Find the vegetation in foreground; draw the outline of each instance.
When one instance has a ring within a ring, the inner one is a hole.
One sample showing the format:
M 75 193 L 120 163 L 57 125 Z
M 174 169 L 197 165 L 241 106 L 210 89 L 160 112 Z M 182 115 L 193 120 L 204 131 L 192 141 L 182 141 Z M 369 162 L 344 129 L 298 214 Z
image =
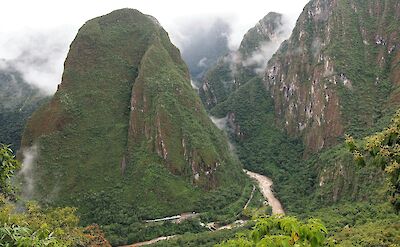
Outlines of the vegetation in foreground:
M 327 238 L 328 232 L 324 225 L 318 220 L 314 219 L 310 219 L 306 222 L 302 222 L 294 217 L 274 216 L 270 217 L 261 217 L 255 220 L 255 225 L 252 230 L 243 232 L 237 235 L 236 239 L 229 240 L 215 246 L 218 247 L 246 247 L 261 246 L 276 247 L 299 246 L 308 246 L 312 247 L 327 246 L 333 246 L 333 243 L 330 243 Z
M 357 163 L 362 166 L 369 165 L 374 165 L 383 169 L 388 176 L 389 180 L 389 185 L 388 192 L 390 197 L 390 201 L 393 205 L 396 211 L 400 212 L 400 109 L 395 115 L 391 123 L 385 130 L 365 138 L 360 144 L 356 144 L 355 140 L 351 136 L 347 136 L 346 143 L 350 151 L 352 152 Z
M 71 207 L 42 209 L 36 202 L 29 202 L 25 203 L 16 199 L 17 195 L 15 189 L 11 184 L 11 180 L 16 171 L 22 166 L 15 158 L 11 149 L 7 146 L 1 144 L 0 149 L 0 246 L 14 247 L 48 246 L 52 247 L 67 246 L 111 246 L 104 237 L 100 228 L 96 225 L 92 225 L 84 228 L 79 226 L 79 219 L 75 213 L 76 209 Z

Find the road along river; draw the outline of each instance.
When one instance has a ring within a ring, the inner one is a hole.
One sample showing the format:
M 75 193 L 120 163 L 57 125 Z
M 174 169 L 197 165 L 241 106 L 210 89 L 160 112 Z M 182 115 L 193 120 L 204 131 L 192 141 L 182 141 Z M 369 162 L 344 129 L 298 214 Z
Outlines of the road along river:
M 275 196 L 273 192 L 272 187 L 273 183 L 271 179 L 267 177 L 260 174 L 244 170 L 245 173 L 251 178 L 257 181 L 259 189 L 268 203 L 272 208 L 272 214 L 275 215 L 280 214 L 284 214 L 283 208 L 279 200 Z M 186 219 L 195 217 L 199 214 L 194 213 L 190 214 L 183 214 L 179 216 L 166 217 L 166 218 L 150 220 L 147 221 L 148 223 L 153 222 L 168 221 L 173 220 L 184 221 L 181 219 L 186 218 Z M 166 241 L 177 236 L 168 236 L 166 237 L 161 237 L 151 240 L 130 245 L 124 246 L 125 247 L 132 247 L 143 246 L 153 244 L 160 241 Z M 215 231 L 227 229 L 231 229 L 235 227 L 242 226 L 246 221 L 238 221 L 234 223 L 214 229 Z M 250 201 L 253 196 L 254 188 L 250 196 L 250 200 L 246 203 L 245 208 L 246 208 Z M 208 224 L 213 224 L 212 222 Z

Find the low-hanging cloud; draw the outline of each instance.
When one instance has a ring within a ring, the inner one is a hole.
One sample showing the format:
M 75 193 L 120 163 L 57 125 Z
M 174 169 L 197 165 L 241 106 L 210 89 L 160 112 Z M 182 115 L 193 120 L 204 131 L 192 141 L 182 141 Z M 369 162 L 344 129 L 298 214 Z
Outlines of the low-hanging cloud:
M 34 172 L 33 174 L 34 167 L 38 154 L 38 149 L 36 145 L 32 146 L 23 150 L 23 158 L 22 167 L 19 173 L 19 174 L 22 178 L 24 183 L 23 190 L 23 195 L 24 197 L 29 199 L 33 196 L 34 188 Z
M 37 31 L 30 30 L 25 32 L 19 32 L 12 35 L 7 38 L 0 38 L 0 51 L 3 59 L 7 61 L 8 66 L 20 73 L 25 81 L 40 88 L 44 93 L 49 94 L 53 93 L 56 89 L 57 85 L 61 82 L 61 77 L 63 69 L 63 63 L 66 57 L 69 43 L 71 42 L 74 34 L 72 30 L 64 30 L 57 29 L 45 31 L 43 30 Z M 5 63 L 3 60 L 3 66 Z
M 177 20 L 181 25 L 175 27 L 171 35 L 175 44 L 179 47 L 182 53 L 182 56 L 188 66 L 193 79 L 197 80 L 201 80 L 205 72 L 218 61 L 218 58 L 229 52 L 228 42 L 228 38 L 231 32 L 231 29 L 228 22 L 221 18 L 211 17 L 207 18 L 197 17 L 193 17 L 189 20 L 183 21 Z
M 210 117 L 211 121 L 213 122 L 215 126 L 221 130 L 226 130 L 227 126 L 227 120 L 228 118 L 226 117 L 222 118 L 218 118 L 211 116 Z
M 27 82 L 38 86 L 48 93 L 53 93 L 60 82 L 63 69 L 63 65 L 69 46 L 80 26 L 87 20 L 110 12 L 116 9 L 128 7 L 138 9 L 144 13 L 156 17 L 164 28 L 169 32 L 171 39 L 182 51 L 186 42 L 191 42 L 191 34 L 194 28 L 201 25 L 204 30 L 208 30 L 214 23 L 217 18 L 229 24 L 230 32 L 226 32 L 228 43 L 228 47 L 232 50 L 236 50 L 245 32 L 270 11 L 286 13 L 295 20 L 308 0 L 283 0 L 279 1 L 271 0 L 260 0 L 238 1 L 234 2 L 226 0 L 216 1 L 207 0 L 199 1 L 190 1 L 172 0 L 168 1 L 154 0 L 141 1 L 137 0 L 120 0 L 110 1 L 88 0 L 53 1 L 49 0 L 35 1 L 14 0 L 2 3 L 2 14 L 0 18 L 0 60 L 5 59 L 12 62 L 21 73 Z M 184 30 L 180 27 L 185 26 L 192 27 Z
M 190 80 L 192 88 L 197 92 L 198 92 L 199 88 L 199 86 L 197 82 L 193 80 Z
M 251 56 L 242 61 L 242 65 L 246 67 L 254 67 L 254 72 L 258 74 L 264 73 L 268 62 L 279 48 L 283 41 L 289 38 L 292 30 L 293 26 L 289 18 L 285 16 L 283 16 L 280 23 L 278 28 L 272 36 L 270 36 L 270 40 L 263 42 L 259 48 L 251 54 Z

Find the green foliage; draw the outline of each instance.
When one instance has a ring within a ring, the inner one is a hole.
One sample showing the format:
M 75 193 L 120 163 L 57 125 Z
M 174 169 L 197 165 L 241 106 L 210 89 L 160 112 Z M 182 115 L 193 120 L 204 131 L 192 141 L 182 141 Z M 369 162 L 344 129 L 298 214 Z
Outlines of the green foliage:
M 400 217 L 396 213 L 390 203 L 383 204 L 379 202 L 372 203 L 368 202 L 355 202 L 349 201 L 347 202 L 341 202 L 328 207 L 323 207 L 319 209 L 304 213 L 300 216 L 303 218 L 311 217 L 320 218 L 323 223 L 327 228 L 335 242 L 339 246 L 347 247 L 356 246 L 396 246 L 399 242 L 399 227 Z
M 308 209 L 315 208 L 319 208 L 342 202 L 358 201 L 371 202 L 381 202 L 386 198 L 382 191 L 385 180 L 383 174 L 378 167 L 367 167 L 357 168 L 354 164 L 352 156 L 343 145 L 338 145 L 330 148 L 311 157 L 303 165 L 308 167 L 307 171 L 313 171 L 314 174 L 312 188 L 313 193 L 309 199 L 309 205 Z M 302 176 L 302 179 L 307 179 L 307 176 Z
M 390 100 L 396 86 L 392 83 L 391 74 L 392 69 L 391 65 L 393 53 L 391 54 L 387 52 L 387 47 L 376 44 L 378 30 L 388 42 L 392 42 L 396 43 L 397 35 L 393 35 L 400 30 L 397 25 L 397 30 L 390 30 L 389 26 L 392 21 L 397 19 L 394 9 L 395 1 L 391 0 L 379 1 L 379 3 L 375 1 L 353 1 L 341 0 L 333 10 L 330 23 L 331 39 L 326 49 L 329 56 L 335 58 L 335 69 L 337 78 L 342 74 L 351 81 L 351 88 L 347 87 L 340 83 L 338 84 L 336 89 L 340 96 L 341 112 L 346 132 L 358 138 L 367 135 L 372 134 L 375 128 L 383 118 L 387 119 L 392 113 L 395 105 Z M 372 4 L 384 8 L 388 8 L 384 15 L 376 14 L 371 14 L 368 6 Z
M 8 246 L 6 247 L 17 246 L 25 247 L 32 246 L 36 246 L 40 247 L 45 246 L 64 246 L 58 242 L 47 229 L 40 229 L 36 232 L 32 232 L 29 228 L 16 226 L 9 226 L 5 224 L 3 227 L 0 227 L 0 246 Z
M 230 240 L 216 246 L 220 247 L 241 246 L 245 247 L 260 246 L 274 246 L 278 247 L 299 246 L 309 246 L 313 247 L 324 246 L 332 246 L 327 239 L 328 231 L 320 221 L 315 219 L 310 219 L 306 222 L 302 222 L 294 217 L 273 216 L 271 217 L 263 217 L 256 219 L 256 223 L 252 230 L 248 232 L 244 232 L 238 235 L 236 239 Z
M 76 209 L 67 207 L 44 210 L 39 207 L 36 203 L 31 202 L 26 205 L 26 211 L 22 212 L 18 212 L 13 204 L 2 199 L 2 205 L 0 208 L 0 246 L 84 246 L 89 243 L 89 239 L 83 232 L 83 228 L 78 226 L 79 219 L 75 214 Z
M 343 229 L 347 227 L 355 227 L 366 224 L 372 222 L 378 221 L 395 220 L 400 218 L 395 212 L 389 203 L 382 204 L 381 202 L 355 202 L 349 201 L 335 204 L 331 206 L 327 206 L 300 214 L 299 217 L 303 218 L 312 217 L 321 219 L 321 220 L 330 232 L 339 232 Z
M 231 139 L 235 141 L 239 158 L 246 168 L 256 172 L 261 172 L 269 176 L 275 177 L 281 170 L 291 169 L 284 166 L 290 166 L 298 161 L 302 148 L 301 144 L 291 139 L 280 130 L 274 126 L 274 115 L 273 102 L 271 98 L 264 88 L 262 82 L 259 78 L 255 78 L 240 88 L 234 93 L 224 102 L 220 104 L 210 112 L 217 117 L 224 117 L 230 113 L 234 114 L 234 126 L 230 126 Z M 236 127 L 240 127 L 240 134 L 234 131 Z
M 236 88 L 234 81 L 234 76 L 231 70 L 231 66 L 237 66 L 231 64 L 231 61 L 229 61 L 229 55 L 225 55 L 227 56 L 221 58 L 216 65 L 209 70 L 207 72 L 203 80 L 208 89 L 201 88 L 199 91 L 199 95 L 205 107 L 209 109 L 213 108 L 217 103 L 225 101 L 228 97 Z
M 153 198 L 138 191 L 136 197 L 138 201 L 144 201 L 140 206 L 130 205 L 118 199 L 119 190 L 98 192 L 89 191 L 79 198 L 76 199 L 78 204 L 84 209 L 79 212 L 82 220 L 82 224 L 85 225 L 95 222 L 101 225 L 109 241 L 114 245 L 120 245 L 133 243 L 153 239 L 160 236 L 164 236 L 180 234 L 191 232 L 192 233 L 202 232 L 208 229 L 199 226 L 198 221 L 186 221 L 180 224 L 163 223 L 151 224 L 144 223 L 145 220 L 154 218 L 154 215 L 161 217 L 175 215 L 174 213 L 190 212 L 194 211 L 201 214 L 202 222 L 217 221 L 223 224 L 235 221 L 241 214 L 243 207 L 249 198 L 251 191 L 251 184 L 247 183 L 242 193 L 239 188 L 233 187 L 221 188 L 211 192 L 201 195 L 199 200 L 195 201 L 194 205 L 177 205 L 170 211 L 157 204 L 160 198 Z M 151 181 L 162 188 L 173 185 L 171 182 L 162 186 L 163 179 L 169 180 L 171 178 L 165 178 L 165 174 L 162 176 L 156 176 L 156 181 Z M 168 197 L 165 197 L 165 193 L 160 193 L 161 200 L 171 200 L 171 205 L 177 202 Z M 181 186 L 178 182 L 175 186 Z M 158 187 L 154 185 L 154 190 Z M 198 191 L 193 191 L 193 193 L 198 193 Z M 153 188 L 148 184 L 149 188 Z
M 188 220 L 178 224 L 169 222 L 161 223 L 155 223 L 143 224 L 143 222 L 139 222 L 133 223 L 129 225 L 125 225 L 113 224 L 105 226 L 103 228 L 107 235 L 107 239 L 115 246 L 130 244 L 150 240 L 161 236 L 182 235 L 180 234 L 190 233 L 195 234 L 204 232 L 209 230 L 205 228 L 200 226 L 198 220 Z
M 355 246 L 359 247 L 370 246 L 381 246 L 398 247 L 400 242 L 400 222 L 398 218 L 393 218 L 395 219 L 378 220 L 353 227 L 344 227 L 341 231 L 335 232 L 333 236 L 337 243 L 341 246 L 351 247 Z
M 243 208 L 246 203 L 249 199 L 252 189 L 252 185 L 249 181 L 240 193 L 240 190 L 236 189 L 233 187 L 223 188 L 215 191 L 209 194 L 204 195 L 201 201 L 198 201 L 197 205 L 197 209 L 201 212 L 206 212 L 201 215 L 202 221 L 207 222 L 217 222 L 222 225 L 225 225 L 234 222 L 238 217 L 242 216 L 243 212 Z M 208 202 L 210 203 L 203 203 Z
M 251 57 L 256 52 L 260 52 L 260 47 L 271 41 L 269 34 L 274 33 L 279 36 L 282 23 L 282 15 L 274 12 L 270 12 L 265 16 L 253 27 L 247 31 L 242 40 L 239 49 L 240 55 L 243 55 L 242 59 L 245 60 Z M 256 75 L 253 71 L 253 77 Z
M 227 100 L 232 93 L 252 79 L 258 76 L 256 71 L 260 69 L 259 63 L 245 64 L 256 54 L 264 53 L 261 48 L 270 42 L 270 34 L 281 35 L 282 15 L 277 13 L 270 12 L 245 34 L 239 48 L 236 52 L 230 52 L 220 58 L 215 66 L 210 68 L 205 75 L 202 82 L 204 86 L 200 88 L 199 93 L 200 97 L 205 105 L 206 109 L 210 110 L 218 104 Z
M 228 96 L 224 102 L 220 102 L 210 111 L 214 116 L 225 117 L 229 113 L 235 113 L 228 121 L 231 140 L 235 143 L 240 159 L 247 168 L 272 177 L 274 181 L 274 188 L 285 207 L 286 212 L 300 214 L 304 217 L 316 215 L 329 223 L 330 229 L 339 232 L 347 225 L 355 229 L 369 229 L 370 236 L 361 234 L 360 230 L 353 231 L 357 236 L 350 240 L 351 236 L 347 235 L 348 242 L 344 241 L 345 234 L 341 235 L 341 243 L 345 246 L 358 246 L 362 245 L 387 246 L 396 242 L 395 234 L 397 230 L 387 231 L 390 227 L 396 228 L 395 224 L 386 224 L 384 234 L 371 229 L 374 221 L 386 222 L 396 220 L 393 212 L 387 209 L 387 205 L 381 203 L 386 199 L 383 191 L 386 185 L 380 166 L 394 175 L 391 184 L 399 182 L 397 160 L 386 165 L 380 162 L 387 162 L 387 157 L 370 159 L 358 154 L 358 162 L 375 163 L 378 166 L 365 166 L 359 169 L 355 167 L 352 157 L 343 145 L 331 147 L 337 141 L 342 142 L 342 137 L 329 143 L 325 142 L 326 149 L 314 155 L 302 153 L 302 146 L 298 141 L 303 137 L 290 139 L 277 125 L 284 126 L 283 115 L 289 114 L 288 109 L 281 109 L 285 114 L 274 114 L 274 106 L 278 109 L 286 106 L 283 98 L 281 102 L 278 95 L 272 100 L 260 82 L 259 88 L 255 82 L 250 81 Z M 330 5 L 326 2 L 311 1 L 299 21 L 289 41 L 283 44 L 275 57 L 281 56 L 283 62 L 278 69 L 289 71 L 280 78 L 287 83 L 289 78 L 295 75 L 303 83 L 309 83 L 311 75 L 324 73 L 324 64 L 314 51 L 321 48 L 322 60 L 329 58 L 329 63 L 334 67 L 334 73 L 322 75 L 320 83 L 326 83 L 327 88 L 334 90 L 339 97 L 341 117 L 340 121 L 346 131 L 356 137 L 372 134 L 383 126 L 387 126 L 389 118 L 398 102 L 396 85 L 392 82 L 397 73 L 396 66 L 393 62 L 399 51 L 387 52 L 389 44 L 398 44 L 398 26 L 393 23 L 398 20 L 396 12 L 398 8 L 396 1 L 391 0 L 379 1 L 372 0 L 356 1 L 339 0 L 335 5 Z M 310 14 L 318 3 L 323 10 L 327 6 L 327 19 L 316 19 Z M 382 45 L 375 44 L 378 32 L 388 44 Z M 397 199 L 393 195 L 399 189 L 391 185 L 392 201 Z M 349 79 L 352 85 L 344 85 L 340 77 Z M 364 150 L 368 156 L 379 151 L 373 149 Z M 301 102 L 304 98 L 295 102 L 295 107 L 303 108 Z M 303 52 L 298 60 L 295 55 L 300 47 Z M 397 152 L 396 145 L 389 147 L 389 151 Z M 307 93 L 300 83 L 300 94 Z M 372 7 L 386 11 L 371 11 Z M 312 107 L 317 109 L 316 102 L 312 102 Z M 309 67 L 317 69 L 310 73 Z M 324 41 L 321 47 L 318 41 Z M 247 240 L 242 243 L 246 247 Z M 390 155 L 390 159 L 397 155 Z
M 210 232 L 208 231 L 195 234 L 191 233 L 186 233 L 182 235 L 178 236 L 167 241 L 164 241 L 151 245 L 153 247 L 174 247 L 178 246 L 195 247 L 212 247 L 217 244 L 226 240 L 234 238 L 237 233 L 244 230 L 243 228 L 236 228 L 231 230 L 225 230 Z
M 1 174 L 2 179 L 0 195 L 0 246 L 14 247 L 47 246 L 57 247 L 62 246 L 92 246 L 92 244 L 97 243 L 101 240 L 102 246 L 109 246 L 108 242 L 103 238 L 101 231 L 92 231 L 92 227 L 85 232 L 83 228 L 78 226 L 79 220 L 75 213 L 77 209 L 69 207 L 61 208 L 56 208 L 44 210 L 35 202 L 29 202 L 25 205 L 16 205 L 9 200 L 10 192 L 14 190 L 9 181 L 20 164 L 15 158 L 11 150 L 8 146 L 2 145 L 0 152 L 0 160 L 2 165 Z
M 20 168 L 21 164 L 16 160 L 12 150 L 7 146 L 3 144 L 0 144 L 0 194 L 1 194 L 8 197 L 9 196 L 13 194 L 13 189 L 11 185 L 11 179 L 14 175 L 16 171 Z
M 358 146 L 352 137 L 347 137 L 346 144 L 351 152 L 353 153 L 355 161 L 360 165 L 373 164 L 381 168 L 385 171 L 389 178 L 390 185 L 389 190 L 390 196 L 390 200 L 396 210 L 400 212 L 400 111 L 398 111 L 394 117 L 391 124 L 383 131 L 371 136 L 365 138 L 363 142 Z

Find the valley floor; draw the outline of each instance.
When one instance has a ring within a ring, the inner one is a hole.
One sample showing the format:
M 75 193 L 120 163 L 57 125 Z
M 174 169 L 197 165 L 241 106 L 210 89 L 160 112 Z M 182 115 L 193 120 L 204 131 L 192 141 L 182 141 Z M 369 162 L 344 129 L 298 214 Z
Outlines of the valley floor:
M 271 179 L 263 175 L 249 171 L 245 170 L 243 171 L 251 178 L 257 181 L 260 190 L 264 197 L 266 201 L 272 208 L 272 214 L 284 214 L 283 208 L 279 200 L 275 196 L 273 192 L 272 187 L 273 183 Z M 177 237 L 174 235 L 172 236 L 166 236 L 160 237 L 147 241 L 136 243 L 131 245 L 121 246 L 124 247 L 135 247 L 149 245 L 162 241 L 168 240 Z M 230 229 L 242 226 L 247 222 L 240 220 L 231 224 L 223 226 L 216 228 L 210 227 L 210 231 L 217 231 L 221 230 Z M 166 221 L 172 219 L 172 218 L 176 220 L 177 215 L 172 217 L 166 217 L 162 219 L 158 219 L 150 220 L 147 222 L 162 221 Z M 209 226 L 215 226 L 214 222 L 209 223 L 205 225 Z M 188 218 L 193 218 L 193 216 L 197 216 L 199 214 L 194 213 Z M 246 202 L 245 209 L 248 204 L 250 202 Z M 183 221 L 181 218 L 178 220 Z M 253 189 L 252 194 L 253 194 L 254 190 Z M 252 195 L 249 197 L 252 198 Z

